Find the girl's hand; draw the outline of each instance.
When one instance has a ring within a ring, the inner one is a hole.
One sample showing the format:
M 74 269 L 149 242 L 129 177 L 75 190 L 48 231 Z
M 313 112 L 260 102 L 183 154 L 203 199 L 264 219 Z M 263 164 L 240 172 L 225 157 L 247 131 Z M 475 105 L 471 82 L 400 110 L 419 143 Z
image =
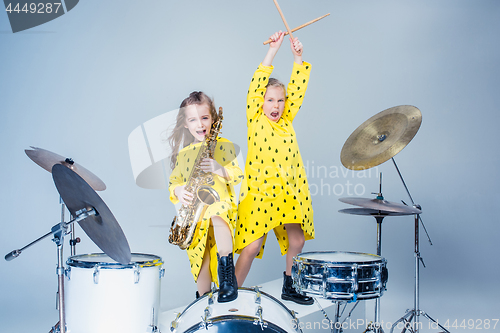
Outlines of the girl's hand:
M 273 34 L 270 38 L 273 41 L 269 44 L 270 46 L 270 48 L 277 49 L 280 47 L 283 41 L 284 37 L 284 32 L 280 31 Z
M 200 163 L 200 167 L 204 172 L 208 172 L 216 174 L 223 178 L 228 179 L 228 176 L 224 167 L 221 166 L 217 161 L 213 159 L 205 158 Z
M 295 62 L 299 64 L 302 64 L 302 60 L 303 46 L 301 42 L 299 41 L 297 37 L 293 38 L 290 38 L 290 45 L 292 52 L 293 53 Z
M 189 205 L 192 201 L 194 197 L 194 194 L 185 190 L 185 186 L 187 185 L 181 185 L 183 186 L 179 186 L 174 189 L 174 193 L 182 204 L 187 205 Z
M 270 38 L 273 42 L 269 43 L 269 48 L 267 53 L 262 62 L 262 65 L 267 66 L 271 66 L 272 62 L 280 47 L 283 41 L 284 37 L 284 32 L 280 31 L 273 34 Z

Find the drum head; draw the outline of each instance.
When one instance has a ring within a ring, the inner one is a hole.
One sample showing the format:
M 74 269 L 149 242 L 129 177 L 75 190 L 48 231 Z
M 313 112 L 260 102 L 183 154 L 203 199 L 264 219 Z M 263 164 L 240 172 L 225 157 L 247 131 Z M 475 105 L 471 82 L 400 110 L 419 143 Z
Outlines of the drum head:
M 131 262 L 126 265 L 118 263 L 107 255 L 103 253 L 96 253 L 90 254 L 77 255 L 69 257 L 67 261 L 67 265 L 74 267 L 88 268 L 92 268 L 98 265 L 104 268 L 131 268 L 137 265 L 141 267 L 146 267 L 159 266 L 163 264 L 161 257 L 155 255 L 135 253 L 131 253 Z
M 238 289 L 238 298 L 232 302 L 222 303 L 217 303 L 217 291 L 213 293 L 212 302 L 208 294 L 199 298 L 189 305 L 186 308 L 171 324 L 170 328 L 173 333 L 188 332 L 273 332 L 281 333 L 292 332 L 296 333 L 301 331 L 294 313 L 289 310 L 284 304 L 272 296 L 262 291 L 257 292 L 253 289 L 243 287 Z M 260 307 L 261 317 L 260 319 L 258 313 Z M 202 321 L 205 316 L 206 322 Z
M 255 318 L 251 317 L 233 316 L 224 316 L 213 320 L 210 326 L 206 328 L 199 324 L 193 326 L 183 333 L 205 332 L 230 333 L 236 332 L 241 333 L 256 333 L 260 332 L 277 333 L 287 333 L 287 331 L 270 322 L 266 322 L 265 326 L 261 327 L 260 325 L 254 323 Z
M 352 252 L 326 251 L 318 251 L 316 252 L 307 252 L 301 253 L 296 256 L 297 261 L 302 261 L 322 263 L 340 264 L 371 263 L 384 260 L 383 258 L 377 255 L 364 253 Z

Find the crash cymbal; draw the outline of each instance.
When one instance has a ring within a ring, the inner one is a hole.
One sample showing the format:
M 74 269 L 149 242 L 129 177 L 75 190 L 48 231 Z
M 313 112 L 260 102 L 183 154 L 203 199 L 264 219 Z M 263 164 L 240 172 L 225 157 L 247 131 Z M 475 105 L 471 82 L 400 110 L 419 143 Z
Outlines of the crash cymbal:
M 340 210 L 338 211 L 341 213 L 356 215 L 370 216 L 377 217 L 396 216 L 413 215 L 413 213 L 410 213 L 394 212 L 378 210 L 366 208 L 349 208 Z
M 359 197 L 348 197 L 346 198 L 340 198 L 339 201 L 361 207 L 376 210 L 387 212 L 402 213 L 409 215 L 416 214 L 422 214 L 421 210 L 412 207 L 397 203 L 387 201 L 383 199 L 357 198 Z
M 384 162 L 396 155 L 410 142 L 417 132 L 421 124 L 422 116 L 420 110 L 414 106 L 402 105 L 385 110 L 373 116 L 358 127 L 349 137 L 344 144 L 341 153 L 341 162 L 346 168 L 354 170 L 363 170 L 371 168 Z
M 106 185 L 95 175 L 80 165 L 74 162 L 70 158 L 66 158 L 60 155 L 54 153 L 47 150 L 35 147 L 30 147 L 33 149 L 26 149 L 25 152 L 30 159 L 47 171 L 51 172 L 52 168 L 55 164 L 60 164 L 65 166 L 69 168 L 75 172 L 83 178 L 94 190 L 98 191 L 102 191 L 106 189 Z
M 52 175 L 57 189 L 62 199 L 73 216 L 77 217 L 77 212 L 83 209 L 91 210 L 93 207 L 97 213 L 79 222 L 81 227 L 97 246 L 111 258 L 123 264 L 128 264 L 131 259 L 131 253 L 128 242 L 121 228 L 113 215 L 107 206 L 100 197 L 90 186 L 87 182 L 75 172 L 61 164 L 56 163 L 52 168 Z

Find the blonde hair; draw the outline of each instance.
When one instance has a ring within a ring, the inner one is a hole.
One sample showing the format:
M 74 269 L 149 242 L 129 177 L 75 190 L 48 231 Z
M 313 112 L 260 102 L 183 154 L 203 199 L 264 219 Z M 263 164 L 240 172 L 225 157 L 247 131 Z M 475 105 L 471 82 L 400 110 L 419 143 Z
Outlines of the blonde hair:
M 266 86 L 266 92 L 268 87 L 281 87 L 283 90 L 283 92 L 286 99 L 286 88 L 284 84 L 282 82 L 275 78 L 269 78 L 268 83 Z
M 186 120 L 185 110 L 187 106 L 194 105 L 207 105 L 209 108 L 212 120 L 212 124 L 219 119 L 213 100 L 204 93 L 200 91 L 194 91 L 186 98 L 182 102 L 179 108 L 179 112 L 176 119 L 176 124 L 171 135 L 167 138 L 171 148 L 171 156 L 170 165 L 172 170 L 174 169 L 177 161 L 177 156 L 181 148 L 181 143 L 183 148 L 190 144 L 194 141 L 194 138 L 187 128 L 185 128 Z

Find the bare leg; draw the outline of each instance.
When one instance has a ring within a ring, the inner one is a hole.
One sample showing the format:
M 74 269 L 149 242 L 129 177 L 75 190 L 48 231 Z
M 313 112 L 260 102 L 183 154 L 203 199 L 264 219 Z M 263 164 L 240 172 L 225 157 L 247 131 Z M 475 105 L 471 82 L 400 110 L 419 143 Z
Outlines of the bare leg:
M 300 224 L 287 224 L 285 225 L 289 242 L 289 247 L 286 256 L 286 275 L 291 276 L 291 270 L 293 263 L 293 257 L 302 252 L 303 247 L 305 242 L 305 238 Z
M 311 297 L 303 295 L 297 292 L 293 286 L 293 281 L 291 275 L 291 269 L 293 265 L 293 257 L 302 251 L 305 241 L 305 237 L 301 228 L 301 224 L 286 224 L 285 226 L 286 228 L 289 244 L 286 257 L 286 270 L 283 277 L 283 286 L 281 298 L 285 300 L 292 301 L 296 303 L 306 305 L 310 305 L 314 303 L 314 301 Z
M 220 217 L 215 215 L 211 217 L 211 221 L 214 229 L 214 234 L 218 252 L 221 257 L 229 255 L 233 250 L 233 239 L 231 231 L 226 221 L 225 221 Z
M 233 258 L 233 237 L 229 225 L 221 217 L 213 215 L 211 220 L 214 230 L 215 242 L 216 240 L 218 255 L 218 269 L 219 291 L 217 299 L 219 303 L 228 302 L 232 301 L 238 297 L 238 289 Z
M 248 274 L 254 259 L 259 252 L 261 248 L 263 242 L 264 236 L 254 241 L 245 247 L 242 251 L 238 258 L 237 262 L 235 266 L 235 274 L 238 282 L 238 286 L 241 287 L 243 284 Z
M 201 296 L 205 293 L 210 291 L 211 289 L 211 285 L 210 262 L 210 254 L 207 246 L 205 251 L 203 260 L 201 268 L 198 276 L 197 283 L 197 287 L 199 295 Z

